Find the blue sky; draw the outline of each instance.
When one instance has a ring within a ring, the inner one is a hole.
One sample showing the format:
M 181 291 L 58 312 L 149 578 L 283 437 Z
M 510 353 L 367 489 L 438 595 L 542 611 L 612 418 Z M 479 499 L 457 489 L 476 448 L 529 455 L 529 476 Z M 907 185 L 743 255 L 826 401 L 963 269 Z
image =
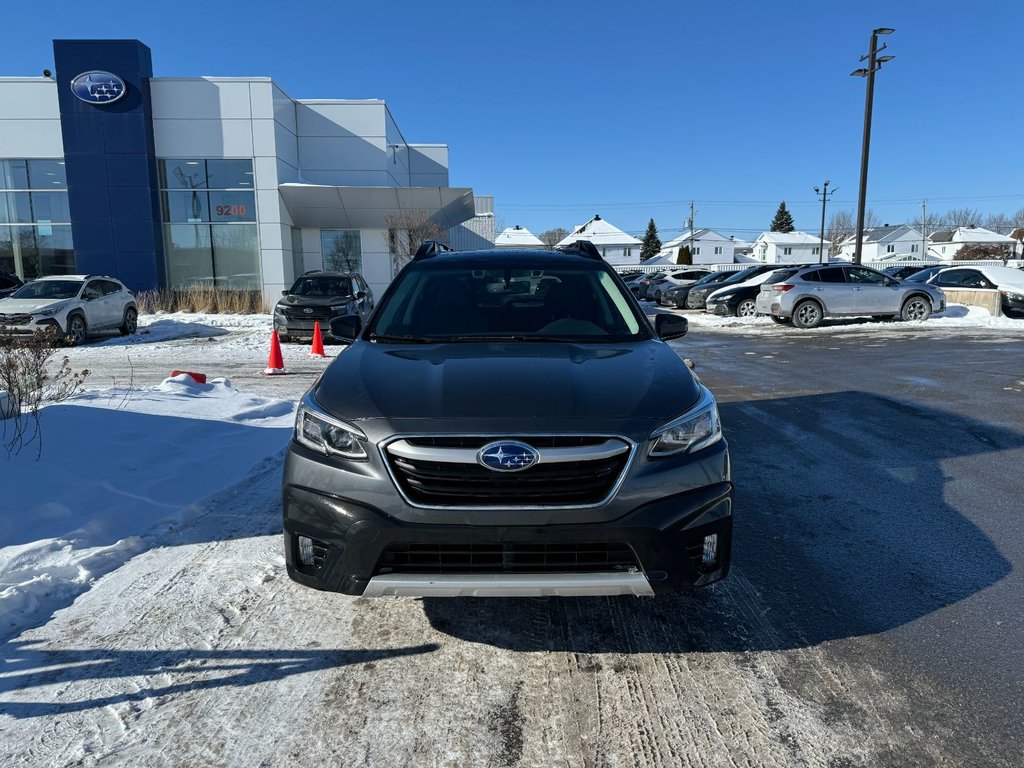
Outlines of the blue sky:
M 596 212 L 627 231 L 641 231 L 652 216 L 667 241 L 684 224 L 689 199 L 696 200 L 696 224 L 750 237 L 768 226 L 780 199 L 788 201 L 799 229 L 817 232 L 821 212 L 812 189 L 828 178 L 837 189 L 831 208 L 855 208 L 866 81 L 848 76 L 867 47 L 872 27 L 893 26 L 888 52 L 897 57 L 877 76 L 868 203 L 883 222 L 898 223 L 920 214 L 920 198 L 928 198 L 930 213 L 961 206 L 1008 214 L 1024 207 L 1024 101 L 1020 97 L 1024 4 L 1016 0 L 901 2 L 752 2 L 554 2 L 269 2 L 262 0 L 73 3 L 55 0 L 42 7 L 29 2 L 6 3 L 0 75 L 37 74 L 51 65 L 53 37 L 135 37 L 152 47 L 156 75 L 272 76 L 294 98 L 385 98 L 409 142 L 450 144 L 451 184 L 494 195 L 500 223 L 524 225 L 535 232 L 580 224 Z

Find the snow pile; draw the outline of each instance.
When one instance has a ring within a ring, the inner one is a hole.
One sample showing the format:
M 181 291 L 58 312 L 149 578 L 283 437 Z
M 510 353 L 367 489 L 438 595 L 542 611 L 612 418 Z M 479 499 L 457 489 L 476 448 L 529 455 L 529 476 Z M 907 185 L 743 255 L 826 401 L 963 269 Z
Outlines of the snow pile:
M 267 314 L 238 315 L 176 312 L 176 313 L 143 314 L 139 316 L 138 332 L 134 335 L 114 338 L 101 343 L 105 346 L 130 346 L 179 339 L 208 338 L 225 335 L 235 331 L 245 331 L 264 330 L 268 335 L 272 326 L 272 316 Z
M 41 410 L 42 456 L 37 462 L 34 447 L 2 461 L 5 480 L 0 501 L 0 637 L 32 623 L 69 604 L 98 577 L 113 570 L 153 543 L 154 537 L 188 520 L 192 508 L 201 500 L 267 467 L 260 463 L 281 452 L 288 439 L 294 411 L 292 402 L 251 396 L 235 390 L 227 379 L 215 379 L 203 385 L 182 374 L 151 388 L 88 391 L 69 402 Z

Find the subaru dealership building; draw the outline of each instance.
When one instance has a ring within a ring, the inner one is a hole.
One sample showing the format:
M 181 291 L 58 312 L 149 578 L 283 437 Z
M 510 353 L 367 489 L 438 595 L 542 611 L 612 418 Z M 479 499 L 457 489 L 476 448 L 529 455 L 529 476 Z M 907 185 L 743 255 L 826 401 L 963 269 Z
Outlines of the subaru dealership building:
M 398 219 L 425 216 L 449 229 L 475 217 L 473 190 L 448 187 L 448 146 L 408 143 L 383 100 L 294 100 L 269 78 L 153 77 L 150 48 L 135 40 L 56 40 L 54 44 L 55 71 L 51 77 L 0 77 L 0 269 L 28 279 L 47 274 L 89 273 L 116 276 L 134 290 L 197 285 L 261 289 L 269 299 L 304 271 L 324 268 L 360 271 L 377 291 L 388 284 L 394 271 L 389 231 Z

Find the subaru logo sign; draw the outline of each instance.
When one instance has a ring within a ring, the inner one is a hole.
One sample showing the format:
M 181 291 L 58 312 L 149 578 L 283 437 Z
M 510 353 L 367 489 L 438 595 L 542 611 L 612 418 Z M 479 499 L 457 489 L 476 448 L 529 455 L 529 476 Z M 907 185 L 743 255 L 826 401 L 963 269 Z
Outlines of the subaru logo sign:
M 127 87 L 124 81 L 116 75 L 102 71 L 90 71 L 77 75 L 71 82 L 71 90 L 76 97 L 85 102 L 92 104 L 105 104 L 115 102 L 125 95 Z
M 480 450 L 477 457 L 478 463 L 491 470 L 509 472 L 525 470 L 538 462 L 540 454 L 532 447 L 523 443 L 511 441 L 501 441 L 488 444 Z

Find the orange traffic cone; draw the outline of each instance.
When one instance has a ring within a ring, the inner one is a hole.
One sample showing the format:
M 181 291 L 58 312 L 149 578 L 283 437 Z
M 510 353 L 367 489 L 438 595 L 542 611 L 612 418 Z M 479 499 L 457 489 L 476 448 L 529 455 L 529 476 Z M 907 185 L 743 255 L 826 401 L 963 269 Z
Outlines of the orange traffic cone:
M 274 375 L 284 375 L 290 372 L 284 367 L 283 358 L 278 334 L 275 328 L 272 332 L 270 346 L 270 352 L 267 367 L 261 374 L 267 376 Z
M 314 332 L 312 342 L 311 350 L 308 356 L 311 358 L 325 358 L 326 354 L 324 348 L 319 322 L 317 321 L 314 326 Z

